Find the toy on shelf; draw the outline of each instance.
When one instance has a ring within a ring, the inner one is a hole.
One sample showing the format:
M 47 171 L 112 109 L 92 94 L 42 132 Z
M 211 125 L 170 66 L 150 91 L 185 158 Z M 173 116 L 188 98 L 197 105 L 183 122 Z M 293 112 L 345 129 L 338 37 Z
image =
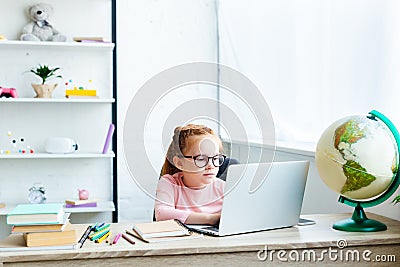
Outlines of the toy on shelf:
M 48 20 L 49 16 L 53 13 L 52 5 L 41 3 L 30 6 L 28 9 L 28 16 L 31 21 L 23 28 L 21 37 L 19 38 L 23 41 L 43 41 L 64 42 L 67 40 L 66 36 L 59 33 Z
M 4 41 L 8 39 L 3 35 L 0 35 L 0 41 Z
M 98 98 L 97 93 L 95 89 L 88 89 L 91 88 L 91 84 L 93 83 L 93 80 L 88 80 L 89 84 L 89 86 L 78 85 L 80 86 L 73 85 L 73 81 L 71 80 L 70 80 L 64 84 L 67 86 L 72 86 L 72 89 L 67 89 L 65 94 L 67 98 Z
M 0 98 L 15 98 L 19 97 L 17 96 L 17 92 L 15 88 L 4 88 L 0 86 Z
M 95 199 L 89 199 L 89 191 L 85 189 L 78 189 L 78 195 L 79 199 L 78 200 L 74 199 L 69 199 L 65 200 L 66 208 L 78 208 L 93 207 L 97 207 L 97 200 Z
M 78 192 L 79 200 L 87 200 L 89 197 L 89 191 L 85 189 L 78 189 Z
M 65 154 L 72 153 L 78 150 L 78 145 L 73 139 L 66 137 L 51 137 L 46 140 L 45 145 L 45 150 L 47 153 L 54 154 Z
M 15 138 L 11 140 L 12 144 L 15 153 L 28 154 L 32 154 L 34 153 L 34 149 L 31 148 L 31 146 L 26 146 L 25 143 L 25 138 L 21 137 L 19 138 Z
M 24 137 L 13 138 L 12 135 L 11 131 L 8 131 L 7 134 L 11 147 L 9 147 L 5 149 L 0 149 L 0 154 L 8 154 L 6 155 L 13 154 L 31 154 L 35 153 L 35 151 L 31 146 L 27 145 L 26 146 L 26 141 Z

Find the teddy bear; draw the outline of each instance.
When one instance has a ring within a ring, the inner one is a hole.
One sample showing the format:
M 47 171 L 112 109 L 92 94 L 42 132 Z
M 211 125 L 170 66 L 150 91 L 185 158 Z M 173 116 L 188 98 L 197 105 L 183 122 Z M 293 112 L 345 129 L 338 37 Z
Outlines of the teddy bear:
M 39 3 L 31 6 L 28 9 L 28 14 L 31 20 L 23 29 L 20 39 L 24 41 L 43 41 L 64 42 L 67 40 L 66 36 L 61 34 L 50 24 L 48 20 L 49 16 L 53 14 L 53 9 L 51 5 L 43 3 Z

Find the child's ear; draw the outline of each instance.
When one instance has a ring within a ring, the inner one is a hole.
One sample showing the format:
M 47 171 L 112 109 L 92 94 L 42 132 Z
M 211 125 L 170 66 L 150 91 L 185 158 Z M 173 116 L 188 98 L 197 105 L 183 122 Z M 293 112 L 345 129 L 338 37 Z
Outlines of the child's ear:
M 180 169 L 184 168 L 183 167 L 183 163 L 181 158 L 176 156 L 173 157 L 173 162 L 176 167 Z

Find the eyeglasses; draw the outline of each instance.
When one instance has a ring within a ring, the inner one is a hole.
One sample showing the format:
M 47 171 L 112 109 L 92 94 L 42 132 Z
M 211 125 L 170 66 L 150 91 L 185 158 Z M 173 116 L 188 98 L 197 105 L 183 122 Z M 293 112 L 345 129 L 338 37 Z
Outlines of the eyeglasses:
M 224 163 L 226 156 L 221 154 L 217 154 L 217 155 L 211 157 L 205 156 L 207 155 L 188 156 L 181 156 L 185 158 L 189 158 L 193 159 L 194 163 L 198 168 L 202 168 L 206 166 L 211 158 L 213 164 L 215 167 L 219 167 Z

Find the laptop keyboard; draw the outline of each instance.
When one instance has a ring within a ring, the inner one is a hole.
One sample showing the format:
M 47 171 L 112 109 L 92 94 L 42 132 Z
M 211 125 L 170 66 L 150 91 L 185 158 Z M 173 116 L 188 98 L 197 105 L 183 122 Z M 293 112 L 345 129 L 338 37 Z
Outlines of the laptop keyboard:
M 211 226 L 202 228 L 204 230 L 209 230 L 217 232 L 219 231 L 219 227 L 217 226 Z

